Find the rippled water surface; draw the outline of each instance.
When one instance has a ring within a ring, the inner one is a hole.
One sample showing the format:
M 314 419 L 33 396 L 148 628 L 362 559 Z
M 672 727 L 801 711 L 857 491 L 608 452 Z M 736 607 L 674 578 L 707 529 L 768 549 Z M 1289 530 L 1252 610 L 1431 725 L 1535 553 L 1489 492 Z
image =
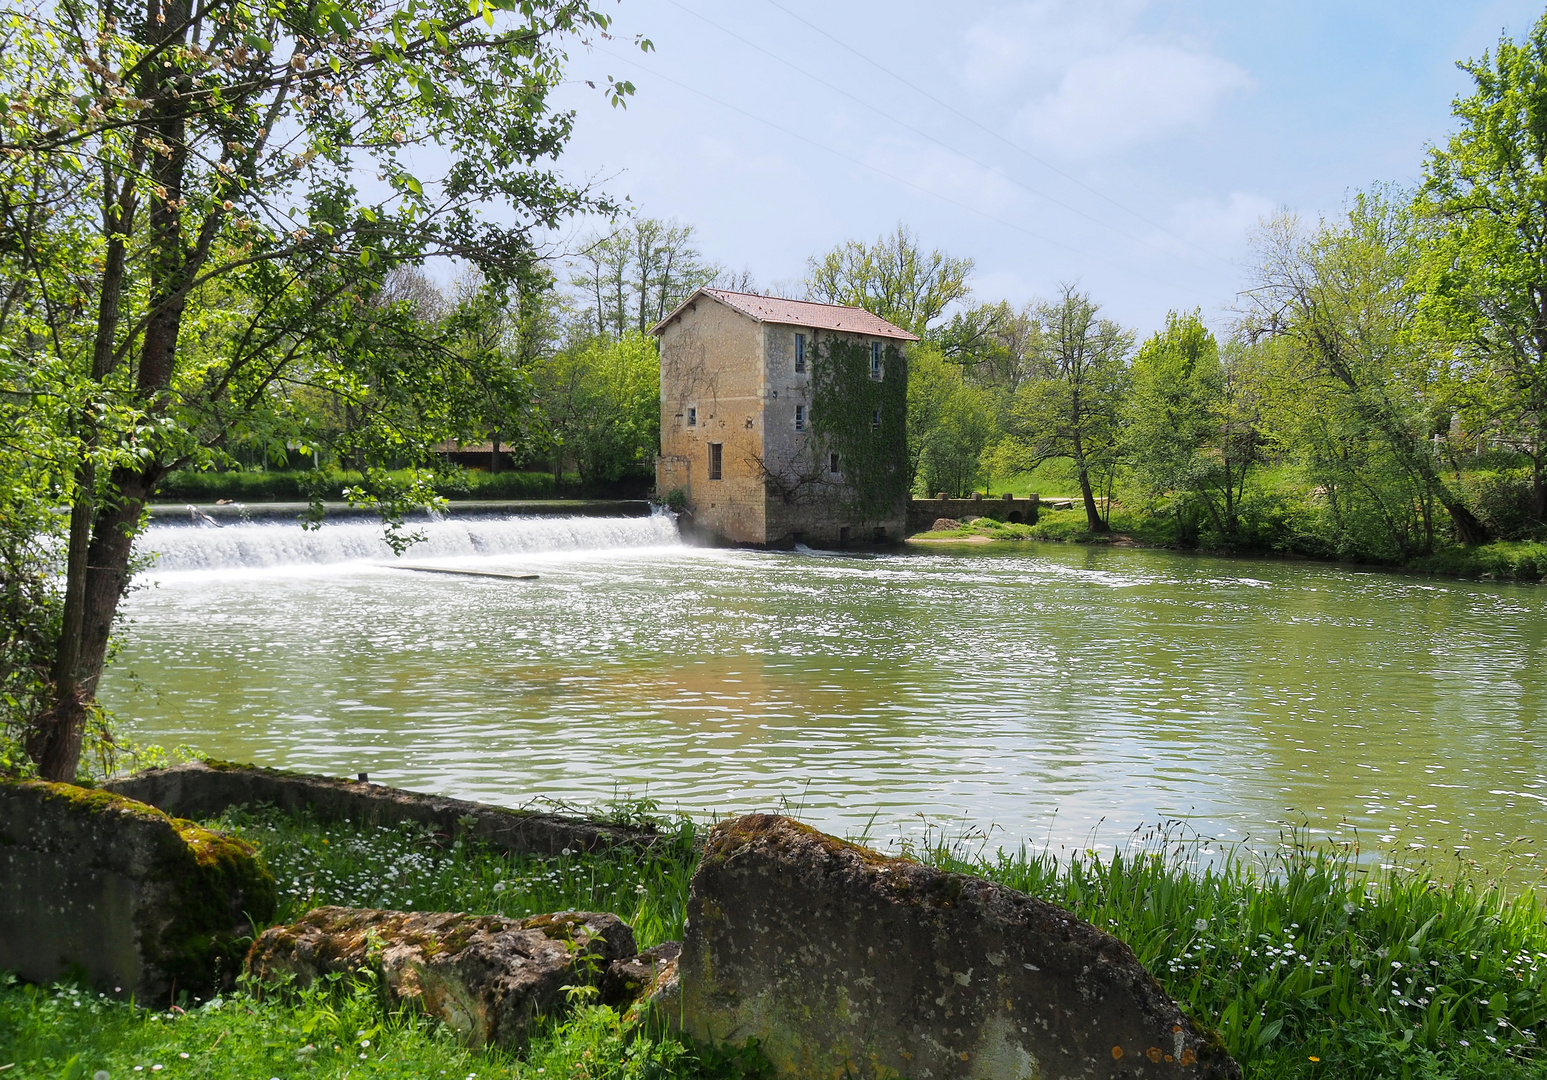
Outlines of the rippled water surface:
M 309 541 L 290 526 L 151 530 L 147 546 L 169 552 L 152 585 L 127 599 L 122 652 L 103 694 L 140 741 L 191 745 L 220 757 L 372 779 L 512 805 L 543 797 L 586 802 L 640 794 L 695 814 L 799 806 L 807 821 L 879 837 L 924 827 L 997 829 L 995 842 L 1109 843 L 1139 825 L 1182 816 L 1211 836 L 1274 836 L 1290 820 L 1325 830 L 1357 828 L 1369 845 L 1495 863 L 1507 848 L 1526 863 L 1547 835 L 1547 588 L 1432 581 L 1314 565 L 1216 560 L 1134 549 L 957 546 L 871 559 L 691 549 L 678 545 L 666 520 L 440 523 L 405 562 L 540 573 L 539 581 L 433 575 L 385 567 L 386 552 L 350 546 L 341 524 Z

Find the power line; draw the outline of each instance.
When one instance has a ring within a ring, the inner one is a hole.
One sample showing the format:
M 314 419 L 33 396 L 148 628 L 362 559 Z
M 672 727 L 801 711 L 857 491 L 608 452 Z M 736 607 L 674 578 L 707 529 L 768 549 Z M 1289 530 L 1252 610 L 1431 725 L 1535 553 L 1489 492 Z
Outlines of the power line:
M 870 103 L 815 74 L 675 0 L 666 0 L 672 5 L 752 49 L 780 63 L 804 77 L 850 100 L 923 138 L 1050 203 L 1123 237 L 1168 255 L 1173 253 L 1148 239 L 1133 234 L 1061 200 L 950 145 L 934 135 Z
M 776 0 L 766 0 L 774 7 L 875 68 L 894 80 L 961 118 L 1000 142 L 1054 173 L 1113 206 L 1215 260 L 1233 266 L 1229 261 L 1158 223 L 1062 170 L 942 99 L 896 73 L 783 5 Z
M 986 212 L 979 208 L 944 195 L 774 122 L 654 70 L 630 58 L 607 49 L 596 47 L 598 51 L 636 69 L 786 135 L 871 171 L 921 193 L 930 196 L 991 221 L 1025 234 L 1039 241 L 1106 265 L 1128 275 L 1145 279 L 1168 288 L 1176 288 L 1176 282 L 1165 280 L 1080 249 L 1034 231 L 1018 223 Z

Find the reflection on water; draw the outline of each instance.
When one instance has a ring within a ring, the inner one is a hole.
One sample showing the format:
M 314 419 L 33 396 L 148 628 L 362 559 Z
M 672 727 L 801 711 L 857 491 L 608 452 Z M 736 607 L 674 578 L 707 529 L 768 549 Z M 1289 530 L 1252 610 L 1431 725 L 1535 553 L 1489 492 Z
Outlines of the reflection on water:
M 875 819 L 874 836 L 940 822 L 950 831 L 998 826 L 995 841 L 1083 845 L 1094 830 L 1108 843 L 1139 824 L 1185 815 L 1205 834 L 1275 836 L 1281 822 L 1306 820 L 1315 829 L 1357 828 L 1366 842 L 1448 859 L 1454 847 L 1493 866 L 1507 843 L 1522 858 L 1547 836 L 1547 735 L 1543 731 L 1547 589 L 1432 581 L 1320 566 L 1197 559 L 1162 552 L 1039 545 L 1007 552 L 977 548 L 865 560 L 681 548 L 659 520 L 612 522 L 606 550 L 506 539 L 503 554 L 439 553 L 446 564 L 539 571 L 538 582 L 421 575 L 364 562 L 268 567 L 169 572 L 127 600 L 122 653 L 103 695 L 141 741 L 190 744 L 221 757 L 373 779 L 513 805 L 541 796 L 588 802 L 642 793 L 694 814 L 798 805 L 806 819 L 844 833 Z

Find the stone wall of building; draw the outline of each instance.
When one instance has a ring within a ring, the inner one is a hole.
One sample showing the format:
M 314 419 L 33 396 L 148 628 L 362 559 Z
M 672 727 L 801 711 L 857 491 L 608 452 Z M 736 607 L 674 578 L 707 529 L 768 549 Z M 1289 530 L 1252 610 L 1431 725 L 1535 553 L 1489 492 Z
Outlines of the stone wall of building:
M 762 327 L 753 320 L 705 297 L 689 305 L 661 335 L 661 454 L 657 464 L 657 488 L 659 496 L 682 490 L 697 529 L 732 543 L 757 544 L 765 543 L 765 497 L 762 477 L 763 395 Z M 719 480 L 709 479 L 710 444 L 721 445 L 721 476 Z

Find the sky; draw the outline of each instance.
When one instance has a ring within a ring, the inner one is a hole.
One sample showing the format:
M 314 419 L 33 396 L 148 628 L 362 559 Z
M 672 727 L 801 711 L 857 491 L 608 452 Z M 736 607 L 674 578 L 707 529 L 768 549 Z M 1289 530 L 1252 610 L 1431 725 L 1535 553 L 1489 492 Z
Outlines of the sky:
M 1281 1 L 1034 0 L 1023 3 L 778 0 L 623 0 L 614 7 L 613 39 L 572 51 L 568 80 L 556 101 L 578 112 L 575 134 L 559 165 L 572 180 L 591 180 L 644 215 L 692 224 L 707 259 L 751 274 L 760 287 L 798 291 L 807 259 L 848 239 L 873 240 L 903 223 L 928 247 L 974 260 L 974 299 L 1019 304 L 1050 297 L 1066 282 L 1090 293 L 1107 314 L 1145 336 L 1162 325 L 1168 311 L 1201 309 L 1207 321 L 1223 329 L 1250 274 L 1250 236 L 1264 215 L 1285 209 L 1308 219 L 1337 214 L 1352 193 L 1378 183 L 1416 184 L 1427 149 L 1452 131 L 1451 101 L 1471 84 L 1454 63 L 1489 51 L 1503 34 L 1520 39 L 1543 13 L 1543 0 Z M 638 88 L 625 109 L 613 108 L 585 82 L 628 78 Z M 581 224 L 556 241 L 574 248 L 588 226 Z M 654 43 L 648 54 L 633 45 L 638 34 Z

